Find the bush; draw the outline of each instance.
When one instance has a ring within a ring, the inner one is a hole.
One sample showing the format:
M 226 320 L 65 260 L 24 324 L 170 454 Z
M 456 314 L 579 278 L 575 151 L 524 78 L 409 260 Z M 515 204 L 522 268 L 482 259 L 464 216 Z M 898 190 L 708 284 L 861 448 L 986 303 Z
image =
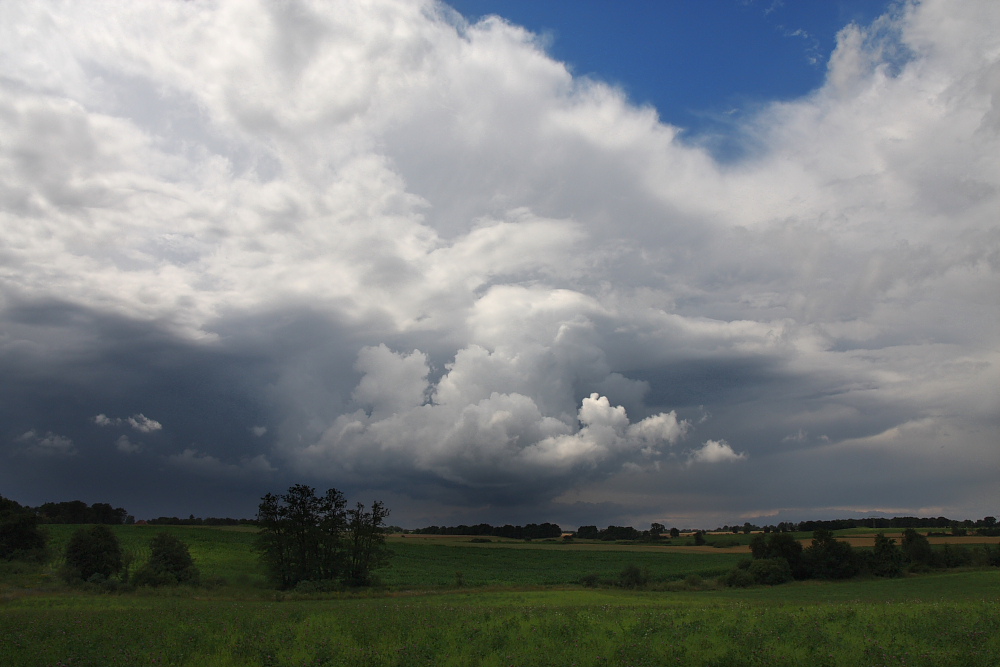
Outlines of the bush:
M 628 566 L 621 571 L 618 578 L 618 586 L 629 589 L 642 588 L 649 584 L 651 577 L 649 570 L 633 564 Z
M 783 558 L 769 558 L 765 559 L 756 559 L 752 561 L 747 571 L 754 583 L 765 585 L 777 585 L 785 583 L 793 579 L 792 571 L 787 561 Z
M 92 527 L 77 530 L 71 537 L 67 545 L 65 555 L 66 565 L 63 571 L 64 578 L 68 581 L 90 581 L 99 578 L 95 583 L 102 582 L 121 572 L 124 563 L 122 551 L 118 539 L 106 525 L 96 525 Z
M 601 580 L 599 573 L 590 573 L 581 577 L 579 581 L 583 586 L 590 588 L 596 588 L 600 584 Z
M 184 584 L 195 585 L 199 583 L 200 573 L 190 555 L 188 546 L 177 538 L 167 533 L 158 533 L 150 543 L 151 553 L 149 561 L 134 574 L 133 581 L 134 585 L 163 586 Z
M 744 569 L 737 566 L 721 579 L 722 584 L 729 587 L 746 588 L 755 585 L 754 577 L 750 573 L 748 569 Z

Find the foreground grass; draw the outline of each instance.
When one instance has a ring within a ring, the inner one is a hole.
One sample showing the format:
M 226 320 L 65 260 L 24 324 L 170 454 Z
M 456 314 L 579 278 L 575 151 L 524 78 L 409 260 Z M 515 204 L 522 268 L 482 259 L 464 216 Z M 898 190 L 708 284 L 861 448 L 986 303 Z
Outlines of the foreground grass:
M 70 595 L 20 598 L 0 605 L 0 664 L 26 667 L 140 665 L 259 666 L 350 665 L 393 666 L 416 665 L 727 665 L 950 665 L 994 667 L 1000 654 L 1000 592 L 995 571 L 953 574 L 949 583 L 963 590 L 980 590 L 974 597 L 952 595 L 946 586 L 935 589 L 939 597 L 890 602 L 876 600 L 859 585 L 851 593 L 862 597 L 835 603 L 815 594 L 841 584 L 791 585 L 769 590 L 662 594 L 579 590 L 458 592 L 358 599 L 261 601 L 205 600 L 187 597 Z M 894 580 L 877 592 L 879 598 L 892 589 L 902 599 L 912 580 Z
M 745 555 L 671 550 L 648 546 L 550 542 L 472 542 L 464 538 L 426 540 L 395 538 L 393 566 L 382 573 L 386 587 L 377 591 L 328 595 L 323 599 L 267 589 L 252 548 L 253 531 L 204 527 L 121 527 L 115 528 L 125 548 L 142 562 L 152 536 L 164 529 L 188 543 L 204 578 L 217 580 L 211 588 L 148 590 L 118 595 L 67 588 L 54 575 L 60 562 L 45 565 L 0 564 L 0 665 L 39 667 L 139 665 L 294 667 L 448 665 L 761 665 L 918 665 L 993 666 L 1000 663 L 1000 573 L 996 569 L 952 571 L 898 579 L 795 583 L 772 588 L 684 591 L 696 574 L 709 580 Z M 647 568 L 659 593 L 583 588 L 572 583 L 589 573 L 612 580 L 626 564 Z M 58 553 L 76 527 L 51 526 L 53 552 Z

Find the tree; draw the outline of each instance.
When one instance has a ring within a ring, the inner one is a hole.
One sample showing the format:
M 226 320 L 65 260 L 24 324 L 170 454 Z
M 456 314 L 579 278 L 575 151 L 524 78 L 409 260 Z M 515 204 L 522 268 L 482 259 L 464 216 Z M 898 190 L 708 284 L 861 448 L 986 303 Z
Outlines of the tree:
M 103 581 L 119 573 L 124 564 L 122 551 L 118 540 L 114 533 L 105 525 L 96 525 L 89 528 L 81 528 L 72 535 L 67 545 L 65 555 L 66 565 L 64 576 L 69 580 Z
M 934 554 L 928 539 L 912 528 L 908 528 L 904 532 L 901 543 L 901 549 L 906 559 L 913 565 L 927 567 L 931 565 L 934 559 Z
M 857 558 L 849 544 L 845 542 L 837 541 L 830 530 L 821 529 L 814 532 L 811 546 L 803 550 L 803 559 L 804 569 L 807 576 L 822 579 L 843 579 L 855 576 L 859 570 Z
M 895 544 L 895 540 L 879 532 L 875 537 L 874 548 L 869 554 L 869 567 L 872 574 L 881 577 L 899 577 L 902 573 L 903 554 Z
M 358 503 L 354 509 L 348 511 L 349 565 L 346 574 L 346 582 L 353 586 L 366 586 L 372 583 L 373 571 L 387 563 L 389 553 L 385 546 L 385 520 L 390 512 L 380 501 L 374 501 L 370 511 L 366 511 L 363 503 Z
M 289 488 L 288 493 L 280 495 L 266 494 L 258 508 L 259 535 L 258 546 L 271 580 L 281 588 L 290 588 L 302 581 L 326 581 L 340 578 L 344 569 L 344 555 L 342 545 L 342 535 L 346 526 L 345 499 L 341 492 L 330 488 L 324 497 L 317 497 L 314 488 L 299 484 Z
M 680 530 L 675 527 L 672 527 L 669 532 L 671 538 L 674 539 L 678 538 L 680 534 Z
M 768 534 L 757 534 L 751 540 L 749 545 L 754 559 L 772 559 L 777 558 L 784 559 L 788 564 L 790 570 L 796 578 L 804 578 L 802 559 L 803 547 L 791 534 L 773 532 Z
M 187 545 L 177 538 L 165 532 L 155 536 L 151 542 L 151 554 L 148 562 L 134 574 L 132 582 L 137 585 L 161 586 L 166 585 L 191 584 L 198 584 L 200 577 L 200 573 L 191 556 Z
M 653 522 L 649 530 L 649 533 L 652 540 L 659 540 L 661 536 L 665 529 L 665 525 L 655 522 Z
M 352 585 L 366 585 L 372 582 L 372 571 L 386 563 L 388 553 L 384 547 L 384 521 L 390 511 L 377 500 L 367 512 L 362 504 L 348 512 L 343 494 L 335 489 L 329 489 L 324 496 L 318 498 L 313 487 L 299 484 L 291 486 L 285 495 L 266 494 L 259 505 L 258 516 L 259 533 L 257 547 L 272 582 L 284 589 L 292 588 L 303 582 L 339 582 Z
M 37 515 L 14 501 L 0 496 L 0 560 L 19 560 L 42 561 L 46 559 L 47 534 L 39 528 Z

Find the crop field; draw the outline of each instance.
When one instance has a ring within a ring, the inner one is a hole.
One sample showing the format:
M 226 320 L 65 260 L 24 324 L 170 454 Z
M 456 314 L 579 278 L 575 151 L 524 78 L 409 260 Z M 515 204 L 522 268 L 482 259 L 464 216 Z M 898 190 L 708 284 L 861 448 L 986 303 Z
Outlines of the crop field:
M 393 566 L 381 572 L 383 587 L 358 593 L 300 594 L 269 590 L 252 549 L 253 531 L 245 528 L 116 526 L 124 548 L 142 559 L 152 536 L 164 529 L 188 543 L 208 587 L 146 590 L 117 594 L 67 587 L 55 576 L 58 560 L 43 566 L 4 564 L 0 569 L 0 664 L 28 667 L 164 665 L 219 666 L 593 665 L 950 665 L 994 667 L 1000 660 L 1000 571 L 995 568 L 957 570 L 895 579 L 862 579 L 843 582 L 797 582 L 775 587 L 724 589 L 712 580 L 746 555 L 728 550 L 552 541 L 516 542 L 510 541 L 472 542 L 470 538 L 392 537 Z M 577 582 L 591 573 L 610 583 L 627 564 L 647 569 L 652 581 L 648 590 L 633 591 L 606 585 L 588 589 Z M 76 527 L 50 526 L 54 553 Z

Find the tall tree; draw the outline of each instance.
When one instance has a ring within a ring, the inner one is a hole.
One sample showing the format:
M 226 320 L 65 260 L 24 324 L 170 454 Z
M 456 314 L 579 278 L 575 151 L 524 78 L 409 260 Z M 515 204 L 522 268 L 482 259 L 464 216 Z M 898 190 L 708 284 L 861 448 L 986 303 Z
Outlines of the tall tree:
M 373 501 L 370 511 L 366 511 L 363 503 L 357 503 L 356 507 L 348 511 L 349 567 L 347 574 L 347 584 L 358 586 L 363 586 L 372 584 L 373 571 L 386 563 L 389 555 L 385 545 L 385 519 L 389 514 L 389 510 L 379 501 Z
M 343 569 L 342 534 L 346 525 L 345 500 L 343 494 L 335 489 L 328 490 L 324 496 L 318 498 L 313 487 L 299 484 L 291 486 L 286 494 L 276 495 L 268 493 L 263 498 L 258 510 L 259 535 L 258 546 L 272 581 L 282 588 L 290 588 L 302 581 L 321 581 L 339 578 Z
M 927 538 L 911 528 L 907 528 L 904 532 L 902 539 L 901 546 L 903 552 L 907 560 L 912 564 L 924 566 L 930 566 L 934 559 L 934 554 Z
M 894 539 L 886 537 L 882 532 L 875 535 L 874 549 L 867 554 L 869 567 L 873 575 L 881 577 L 899 577 L 902 573 L 902 566 L 904 555 L 896 545 Z

